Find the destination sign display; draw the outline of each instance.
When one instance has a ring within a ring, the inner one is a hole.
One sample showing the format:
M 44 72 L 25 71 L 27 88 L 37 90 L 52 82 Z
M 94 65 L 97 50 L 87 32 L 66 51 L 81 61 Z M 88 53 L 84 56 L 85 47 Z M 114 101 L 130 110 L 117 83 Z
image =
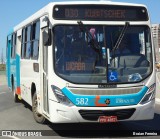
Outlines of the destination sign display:
M 85 20 L 104 21 L 148 21 L 148 16 L 147 11 L 145 7 L 126 6 L 108 5 L 55 5 L 53 9 L 53 18 L 59 20 Z

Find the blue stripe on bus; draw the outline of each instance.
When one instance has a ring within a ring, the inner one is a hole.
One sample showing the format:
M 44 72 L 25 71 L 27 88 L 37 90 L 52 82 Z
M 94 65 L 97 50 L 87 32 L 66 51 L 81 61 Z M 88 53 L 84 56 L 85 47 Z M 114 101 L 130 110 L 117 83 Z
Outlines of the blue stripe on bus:
M 8 41 L 7 39 L 8 43 L 7 58 L 6 65 L 7 69 L 6 67 L 6 73 L 8 85 L 8 87 L 12 88 L 10 87 L 12 87 L 11 80 L 11 75 L 13 75 L 14 79 L 14 84 L 15 88 L 20 87 L 20 57 L 17 53 L 15 57 L 16 58 L 11 58 L 11 49 L 12 45 L 11 42 L 11 37 L 13 37 L 10 35 L 15 31 L 13 30 L 14 29 L 10 30 L 8 34 L 9 34 L 8 37 L 10 38 Z M 10 44 L 9 41 L 10 40 Z
M 11 51 L 10 53 L 11 49 L 11 43 L 10 45 L 8 41 L 8 50 L 7 54 L 8 54 L 6 66 L 6 71 L 8 84 L 8 87 L 11 87 L 11 83 L 10 74 L 11 76 L 10 71 L 10 55 Z
M 6 40 L 9 41 L 7 43 L 8 47 L 7 45 L 8 50 L 6 50 L 7 52 L 7 56 L 6 61 L 7 59 L 6 66 L 6 72 L 7 76 L 6 74 L 7 77 L 8 87 L 11 87 L 11 40 L 11 35 L 14 31 L 15 30 L 11 29 L 8 34 L 8 38 L 10 38 L 10 39 Z
M 65 96 L 67 96 L 72 103 L 77 106 L 84 107 L 93 107 L 98 106 L 105 107 L 124 106 L 135 105 L 139 103 L 146 93 L 148 89 L 149 88 L 145 86 L 138 92 L 134 94 L 118 95 L 111 95 L 107 96 L 101 95 L 102 96 L 90 95 L 80 95 L 74 94 L 68 89 L 66 87 L 62 89 L 62 93 L 63 92 Z
M 17 85 L 16 83 L 17 86 L 15 87 L 20 87 L 20 57 L 17 53 L 16 56 L 16 77 Z
M 17 53 L 15 57 L 16 58 L 11 58 L 10 63 L 10 76 L 13 75 L 14 79 L 14 86 L 16 90 L 18 86 L 19 88 L 20 86 L 20 57 Z

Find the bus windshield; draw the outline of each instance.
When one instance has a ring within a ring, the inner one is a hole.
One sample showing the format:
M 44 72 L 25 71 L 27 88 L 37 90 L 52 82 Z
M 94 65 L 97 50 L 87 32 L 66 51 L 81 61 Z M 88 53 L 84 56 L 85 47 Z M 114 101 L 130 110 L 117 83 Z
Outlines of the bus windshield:
M 129 25 L 123 34 L 120 41 L 118 41 L 124 27 L 125 26 L 93 25 L 84 25 L 86 32 L 78 25 L 56 25 L 53 29 L 54 39 L 53 37 L 54 49 L 54 68 L 57 75 L 66 80 L 73 83 L 86 84 L 90 84 L 117 83 L 124 83 L 139 82 L 143 80 L 151 73 L 152 69 L 152 58 L 151 41 L 150 30 L 148 26 L 139 26 Z M 116 43 L 120 43 L 117 45 Z

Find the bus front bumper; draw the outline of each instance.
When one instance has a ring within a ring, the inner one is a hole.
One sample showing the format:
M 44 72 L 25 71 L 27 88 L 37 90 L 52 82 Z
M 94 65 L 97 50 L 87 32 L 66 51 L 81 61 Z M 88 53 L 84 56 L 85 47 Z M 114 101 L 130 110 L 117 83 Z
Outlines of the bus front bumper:
M 71 107 L 63 105 L 54 101 L 50 100 L 49 101 L 49 106 L 51 106 L 49 109 L 50 117 L 51 118 L 47 119 L 53 123 L 85 123 L 87 122 L 92 123 L 98 122 L 99 115 L 100 116 L 117 116 L 118 121 L 125 121 L 142 120 L 146 120 L 153 119 L 154 117 L 154 112 L 155 100 L 153 100 L 145 104 L 141 105 L 141 104 L 130 106 L 112 107 L 83 107 L 71 106 Z

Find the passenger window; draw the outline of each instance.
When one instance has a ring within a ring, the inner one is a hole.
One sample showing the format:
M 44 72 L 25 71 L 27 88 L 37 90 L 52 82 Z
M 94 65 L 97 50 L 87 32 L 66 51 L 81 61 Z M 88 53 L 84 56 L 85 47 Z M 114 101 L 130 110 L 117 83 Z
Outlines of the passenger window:
M 39 43 L 40 27 L 40 23 L 39 21 L 34 23 L 33 24 L 26 27 L 22 29 L 22 39 L 21 43 L 22 41 L 21 50 L 21 58 L 24 59 L 22 58 L 28 59 L 32 58 L 33 59 L 38 59 L 39 51 Z
M 25 53 L 26 47 L 25 49 L 26 45 L 25 46 L 26 34 L 25 36 L 26 32 L 25 34 L 26 30 L 25 27 L 22 31 L 22 38 L 21 51 L 21 57 L 22 59 L 25 58 Z
M 15 58 L 16 54 L 16 40 L 17 36 L 15 32 L 13 35 L 12 33 L 12 38 L 11 43 L 12 41 L 11 46 L 11 58 Z
M 39 21 L 33 24 L 32 33 L 32 55 L 31 53 L 32 59 L 38 59 L 39 53 L 39 42 L 40 28 L 40 22 Z
M 29 26 L 28 25 L 27 30 L 26 37 L 27 35 L 26 42 L 26 57 L 24 58 L 29 59 L 30 59 L 31 53 L 31 26 Z

